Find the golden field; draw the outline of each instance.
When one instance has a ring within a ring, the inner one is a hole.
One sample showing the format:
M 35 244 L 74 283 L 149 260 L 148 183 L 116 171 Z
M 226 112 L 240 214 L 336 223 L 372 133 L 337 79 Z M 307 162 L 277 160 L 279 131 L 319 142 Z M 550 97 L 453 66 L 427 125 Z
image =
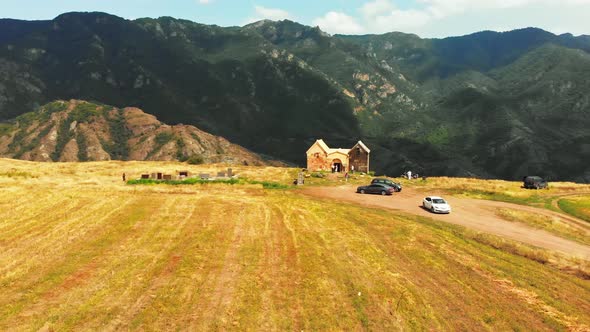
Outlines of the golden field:
M 223 170 L 221 165 L 189 166 L 177 163 L 148 162 L 37 163 L 0 159 L 0 330 L 300 330 L 514 330 L 518 331 L 569 330 L 590 330 L 590 280 L 486 244 L 461 227 L 448 225 L 428 218 L 302 196 L 297 189 L 266 190 L 258 185 L 126 185 L 120 177 L 124 171 L 130 180 L 142 173 L 161 170 L 171 172 L 188 169 L 196 173 Z M 264 167 L 233 167 L 238 176 L 289 184 L 295 177 L 296 169 Z M 427 184 L 409 183 L 404 185 L 442 185 L 436 182 L 445 180 L 428 179 Z M 572 184 L 573 190 L 584 192 L 586 187 Z M 324 185 L 330 180 L 309 180 Z

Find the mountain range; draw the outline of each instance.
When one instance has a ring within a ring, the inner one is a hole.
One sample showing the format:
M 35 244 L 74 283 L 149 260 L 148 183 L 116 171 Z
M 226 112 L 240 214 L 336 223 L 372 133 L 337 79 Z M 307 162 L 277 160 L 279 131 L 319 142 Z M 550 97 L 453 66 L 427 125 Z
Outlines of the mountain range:
M 0 120 L 11 125 L 16 117 L 55 100 L 84 99 L 117 107 L 136 106 L 166 123 L 192 125 L 257 152 L 303 166 L 306 150 L 317 138 L 323 138 L 331 147 L 348 146 L 361 138 L 371 149 L 371 164 L 376 173 L 393 175 L 409 169 L 427 175 L 453 175 L 520 179 L 523 175 L 534 174 L 557 180 L 590 181 L 590 36 L 555 35 L 539 29 L 529 28 L 501 33 L 486 31 L 464 36 L 441 39 L 424 39 L 412 34 L 396 33 L 357 36 L 329 35 L 319 29 L 288 21 L 262 21 L 241 27 L 219 27 L 170 18 L 128 20 L 103 13 L 67 13 L 47 21 L 0 20 Z

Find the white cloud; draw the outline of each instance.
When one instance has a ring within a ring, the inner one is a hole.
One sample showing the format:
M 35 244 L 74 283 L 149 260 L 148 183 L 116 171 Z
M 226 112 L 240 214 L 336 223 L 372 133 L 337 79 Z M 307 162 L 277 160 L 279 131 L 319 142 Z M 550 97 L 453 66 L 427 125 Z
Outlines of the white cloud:
M 254 22 L 266 19 L 275 21 L 282 20 L 286 19 L 293 20 L 292 15 L 287 11 L 281 9 L 273 8 L 269 8 L 261 6 L 256 5 L 255 8 L 256 16 L 248 19 L 249 22 Z
M 469 33 L 485 29 L 494 26 L 511 26 L 520 27 L 535 26 L 560 33 L 566 29 L 573 32 L 582 30 L 590 27 L 587 20 L 576 18 L 580 15 L 571 13 L 590 8 L 590 0 L 518 0 L 415 0 L 417 7 L 406 9 L 402 9 L 395 5 L 397 0 L 371 0 L 365 2 L 358 10 L 359 14 L 357 18 L 338 12 L 330 12 L 325 15 L 314 20 L 314 24 L 331 33 L 382 33 L 394 31 L 400 31 L 437 36 L 461 33 L 456 31 L 463 25 L 463 33 Z M 475 21 L 476 16 L 480 21 Z M 510 17 L 510 22 L 505 18 Z M 590 33 L 590 29 L 585 32 Z
M 372 17 L 382 15 L 383 13 L 387 13 L 395 10 L 396 6 L 392 2 L 388 0 L 378 0 L 370 2 L 365 4 L 360 8 L 360 12 L 366 17 Z
M 202 5 L 206 5 L 211 3 L 215 0 L 198 0 L 198 3 Z
M 328 12 L 328 13 L 322 17 L 313 20 L 313 25 L 319 26 L 323 30 L 335 34 L 360 34 L 364 32 L 364 28 L 352 17 L 343 13 L 339 12 L 332 12 Z

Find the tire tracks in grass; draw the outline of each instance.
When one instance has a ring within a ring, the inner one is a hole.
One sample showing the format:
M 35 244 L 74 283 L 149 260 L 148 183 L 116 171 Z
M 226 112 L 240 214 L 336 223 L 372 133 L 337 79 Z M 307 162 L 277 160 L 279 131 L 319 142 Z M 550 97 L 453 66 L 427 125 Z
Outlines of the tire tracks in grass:
M 62 193 L 55 192 L 42 192 L 42 195 L 25 195 L 17 197 L 12 197 L 11 202 L 18 202 L 18 205 L 11 204 L 10 208 L 4 209 L 0 215 L 2 222 L 0 225 L 0 234 L 11 235 L 21 230 L 26 230 L 31 226 L 29 225 L 38 223 L 40 217 L 47 217 L 47 213 L 45 211 L 55 206 L 62 206 L 66 200 Z
M 455 252 L 447 248 L 440 248 L 446 255 L 456 260 L 475 273 L 498 287 L 500 291 L 504 292 L 513 296 L 520 301 L 528 306 L 532 310 L 542 315 L 545 315 L 555 320 L 570 331 L 590 331 L 590 327 L 584 323 L 580 323 L 577 317 L 567 314 L 543 300 L 538 294 L 531 290 L 518 286 L 512 281 L 507 278 L 493 275 L 491 271 L 480 268 L 481 262 L 476 261 L 473 257 Z
M 298 203 L 287 203 L 299 220 L 290 223 L 296 237 L 298 246 L 295 259 L 298 263 L 300 274 L 300 278 L 296 296 L 301 316 L 308 319 L 301 322 L 301 329 L 352 329 L 361 330 L 367 328 L 368 321 L 366 315 L 364 298 L 357 295 L 360 289 L 362 294 L 366 294 L 361 284 L 355 276 L 356 269 L 348 256 L 351 244 L 346 241 L 355 230 L 348 230 L 349 224 L 340 219 L 331 211 L 330 207 L 318 202 L 307 201 Z M 332 312 L 339 312 L 338 318 L 333 316 Z
M 560 195 L 554 198 L 551 202 L 551 206 L 555 209 L 562 212 L 560 215 L 564 215 L 564 219 L 566 219 L 579 226 L 586 230 L 587 234 L 590 232 L 590 222 L 577 217 L 563 210 L 559 205 L 559 201 L 567 197 L 572 197 L 585 196 L 590 195 L 590 192 L 583 192 L 579 193 L 576 193 Z
M 208 330 L 215 328 L 212 324 L 220 324 L 225 325 L 229 323 L 228 319 L 231 314 L 228 310 L 230 309 L 230 305 L 235 295 L 235 289 L 237 281 L 242 269 L 241 265 L 238 261 L 238 255 L 247 235 L 245 223 L 248 221 L 244 218 L 248 215 L 242 211 L 239 215 L 231 231 L 232 235 L 230 244 L 224 256 L 222 265 L 215 279 L 210 279 L 211 284 L 203 286 L 206 289 L 212 289 L 208 303 L 204 308 L 200 323 L 198 328 L 194 323 L 190 325 L 189 330 L 193 330 L 197 329 Z
M 124 316 L 119 316 L 114 321 L 115 323 L 104 329 L 110 331 L 120 330 L 124 328 L 135 328 L 133 322 L 137 322 L 138 316 L 152 303 L 157 299 L 157 291 L 168 284 L 172 283 L 174 276 L 172 272 L 177 268 L 180 262 L 179 249 L 183 243 L 178 241 L 181 233 L 185 231 L 189 222 L 193 217 L 196 208 L 196 204 L 189 204 L 187 211 L 182 212 L 183 217 L 179 224 L 174 224 L 175 230 L 171 233 L 167 235 L 168 239 L 162 244 L 161 248 L 156 254 L 153 259 L 145 269 L 154 271 L 153 276 L 149 281 L 143 293 L 126 312 Z M 172 204 L 174 211 L 181 211 L 178 205 Z M 127 325 L 131 322 L 131 326 Z
M 301 272 L 299 264 L 299 258 L 295 240 L 295 231 L 289 219 L 292 218 L 292 205 L 286 204 L 282 196 L 278 201 L 264 207 L 264 231 L 261 235 L 264 246 L 263 259 L 257 273 L 261 278 L 263 292 L 261 292 L 261 312 L 267 313 L 260 317 L 259 326 L 265 330 L 303 330 L 302 305 L 296 289 L 301 283 Z
M 45 209 L 40 215 L 44 217 L 38 219 L 35 223 L 31 223 L 19 233 L 15 234 L 10 238 L 5 240 L 13 244 L 18 243 L 20 247 L 26 247 L 30 242 L 30 246 L 36 248 L 32 251 L 42 251 L 43 248 L 37 246 L 41 242 L 47 247 L 52 247 L 52 243 L 48 243 L 48 239 L 52 239 L 57 234 L 61 236 L 66 235 L 63 233 L 66 229 L 70 234 L 75 228 L 71 227 L 75 225 L 81 227 L 87 224 L 91 215 L 113 201 L 111 199 L 89 206 L 88 205 L 90 201 L 74 201 L 70 204 L 65 204 L 62 202 L 57 203 L 49 209 Z M 56 214 L 54 210 L 60 210 Z M 63 216 L 63 218 L 57 216 Z
M 44 296 L 64 282 L 67 278 L 78 270 L 80 265 L 86 266 L 94 259 L 101 256 L 103 252 L 125 238 L 126 234 L 133 226 L 137 222 L 137 218 L 121 218 L 122 209 L 142 204 L 136 200 L 130 200 L 121 204 L 119 209 L 114 210 L 104 215 L 101 219 L 103 221 L 111 218 L 117 222 L 111 222 L 112 228 L 104 228 L 94 233 L 92 239 L 88 238 L 74 246 L 67 246 L 68 252 L 60 255 L 60 259 L 50 260 L 51 264 L 47 264 L 33 274 L 29 274 L 30 278 L 23 278 L 19 280 L 17 285 L 12 285 L 12 292 L 3 294 L 0 298 L 0 328 L 14 325 L 7 323 L 10 318 L 15 318 L 22 323 L 24 318 L 36 315 L 41 311 L 46 310 Z M 27 313 L 21 314 L 27 307 L 31 309 Z
M 77 260 L 79 264 L 68 271 L 59 283 L 47 288 L 38 301 L 28 308 L 25 316 L 36 318 L 36 322 L 30 322 L 32 326 L 40 327 L 44 323 L 51 321 L 60 329 L 72 329 L 77 321 L 83 318 L 91 321 L 95 316 L 89 319 L 85 316 L 89 308 L 84 305 L 96 298 L 96 294 L 105 294 L 104 284 L 112 278 L 111 270 L 105 264 L 105 260 L 115 257 L 121 250 L 121 244 L 129 240 L 137 229 L 137 225 L 142 223 L 143 219 L 148 212 L 144 207 L 145 199 L 134 197 L 126 209 L 118 212 L 112 216 L 111 222 L 105 222 L 105 228 L 110 228 L 100 234 L 103 240 L 95 239 L 96 246 L 87 246 L 80 250 L 85 259 Z M 108 315 L 105 310 L 102 315 Z M 66 264 L 73 264 L 67 260 Z
M 78 215 L 74 214 L 69 218 L 61 222 L 52 220 L 53 214 L 46 212 L 49 221 L 39 230 L 30 234 L 26 238 L 13 241 L 13 244 L 18 244 L 17 247 L 5 251 L 6 257 L 12 257 L 12 261 L 4 265 L 0 269 L 0 275 L 3 279 L 10 270 L 13 280 L 16 276 L 14 268 L 18 266 L 27 268 L 20 270 L 21 275 L 27 273 L 32 269 L 38 268 L 44 262 L 36 258 L 40 255 L 47 257 L 53 257 L 58 256 L 61 251 L 68 246 L 77 241 L 82 241 L 85 235 L 95 229 L 99 228 L 101 224 L 111 216 L 124 207 L 129 201 L 121 203 L 121 201 L 113 198 L 87 208 L 83 210 L 78 210 Z M 101 213 L 101 217 L 95 220 L 92 223 L 86 222 L 89 216 L 96 214 L 111 203 L 115 206 L 106 213 Z M 38 264 L 26 264 L 26 261 L 36 260 Z
M 121 323 L 118 317 L 126 315 L 133 304 L 140 298 L 151 279 L 150 273 L 155 271 L 145 267 L 155 266 L 154 260 L 158 255 L 148 248 L 154 248 L 154 243 L 160 245 L 157 239 L 167 224 L 161 220 L 171 215 L 170 211 L 177 200 L 172 197 L 164 201 L 156 195 L 139 195 L 144 205 L 150 206 L 150 214 L 138 221 L 122 241 L 105 253 L 104 258 L 100 263 L 102 269 L 100 274 L 95 276 L 93 280 L 100 284 L 100 289 L 93 289 L 78 306 L 77 312 L 78 316 L 67 320 L 64 324 L 69 328 L 73 327 L 90 330 L 101 329 L 111 329 Z M 100 321 L 106 317 L 112 317 L 107 321 Z M 93 312 L 100 312 L 102 315 L 92 315 Z

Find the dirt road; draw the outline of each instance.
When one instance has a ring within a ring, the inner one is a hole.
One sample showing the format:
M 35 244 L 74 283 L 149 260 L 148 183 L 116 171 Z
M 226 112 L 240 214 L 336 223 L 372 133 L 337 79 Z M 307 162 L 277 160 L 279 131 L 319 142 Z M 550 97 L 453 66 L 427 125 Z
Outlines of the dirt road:
M 453 197 L 434 191 L 426 193 L 414 188 L 406 188 L 400 193 L 396 193 L 392 196 L 368 195 L 363 195 L 355 193 L 356 186 L 349 185 L 336 187 L 313 187 L 305 188 L 302 193 L 316 197 L 344 201 L 366 206 L 371 206 L 403 211 L 413 214 L 432 218 L 438 220 L 460 225 L 479 231 L 518 241 L 535 246 L 572 255 L 590 261 L 590 247 L 579 243 L 562 238 L 545 231 L 533 228 L 525 224 L 506 221 L 497 216 L 493 209 L 506 208 L 526 211 L 559 218 L 590 236 L 590 227 L 586 225 L 575 222 L 569 217 L 548 210 L 508 203 L 492 201 Z M 437 195 L 446 197 L 452 207 L 452 213 L 447 215 L 434 214 L 421 207 L 422 198 L 428 195 Z

